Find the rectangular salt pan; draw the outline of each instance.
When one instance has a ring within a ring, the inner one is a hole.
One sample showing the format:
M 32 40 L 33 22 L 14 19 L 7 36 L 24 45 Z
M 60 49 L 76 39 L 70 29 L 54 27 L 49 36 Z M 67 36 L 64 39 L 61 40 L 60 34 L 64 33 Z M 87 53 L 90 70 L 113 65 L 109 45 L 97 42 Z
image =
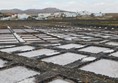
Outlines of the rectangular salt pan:
M 1 28 L 0 33 L 9 33 L 11 32 L 7 29 L 2 29 Z
M 33 41 L 37 40 L 37 41 L 42 39 L 34 38 L 36 39 L 23 39 L 26 41 Z
M 16 39 L 1 39 L 0 41 L 16 41 Z
M 90 71 L 91 72 L 95 72 L 96 74 L 100 74 L 104 75 L 115 78 L 118 78 L 118 63 L 115 61 L 103 59 L 98 61 L 97 61 L 88 65 L 81 68 L 81 70 Z
M 7 41 L 9 42 L 3 41 L 5 42 L 0 42 L 0 44 L 6 44 L 11 43 L 9 44 L 19 43 L 16 41 Z
M 106 44 L 114 46 L 118 46 L 118 42 L 110 42 L 106 43 Z
M 0 51 L 10 53 L 17 51 L 24 51 L 33 50 L 35 48 L 31 46 L 20 46 L 18 47 L 9 48 L 5 49 L 1 49 Z
M 83 58 L 81 61 L 83 62 L 92 61 L 96 59 L 95 57 L 85 57 L 87 58 Z
M 0 59 L 0 68 L 1 68 L 5 66 L 5 62 L 6 63 L 8 62 Z
M 89 46 L 91 47 L 87 47 L 79 50 L 80 51 L 82 51 L 94 53 L 96 53 L 103 52 L 111 49 L 102 47 L 93 46 Z
M 87 36 L 83 36 L 85 37 L 80 37 L 84 39 L 90 39 L 94 37 Z
M 114 52 L 116 53 L 112 53 L 111 55 L 117 57 L 118 57 L 118 52 Z
M 17 83 L 36 83 L 36 79 L 33 77 L 34 78 L 29 78 L 21 81 Z
M 16 67 L 11 68 L 4 70 L 0 71 L 0 82 L 3 83 L 17 83 L 19 81 L 23 80 L 27 78 L 41 73 L 37 72 L 36 72 L 28 69 L 24 67 L 18 66 Z
M 66 65 L 78 60 L 83 58 L 86 57 L 86 56 L 78 54 L 72 53 L 66 53 L 64 54 L 63 54 L 56 56 L 48 58 L 42 59 L 42 61 L 49 62 L 53 62 L 51 63 L 62 65 Z
M 17 34 L 17 33 L 13 33 L 15 37 L 16 37 L 19 42 L 26 42 L 21 38 L 22 37 Z
M 37 50 L 23 53 L 19 53 L 18 55 L 28 57 L 33 57 L 43 55 L 49 56 L 52 55 L 60 53 L 54 50 L 46 49 L 39 49 L 41 50 Z
M 84 47 L 84 45 L 76 44 L 68 44 L 64 45 L 58 46 L 58 48 L 68 49 L 75 48 L 79 48 Z
M 0 45 L 0 49 L 3 48 L 12 47 L 16 45 Z

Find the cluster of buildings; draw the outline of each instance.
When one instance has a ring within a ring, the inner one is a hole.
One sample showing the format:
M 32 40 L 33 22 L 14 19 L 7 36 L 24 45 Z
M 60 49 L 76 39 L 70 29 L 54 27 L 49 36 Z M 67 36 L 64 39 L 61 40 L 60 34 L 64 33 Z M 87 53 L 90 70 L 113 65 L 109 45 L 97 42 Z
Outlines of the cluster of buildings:
M 4 16 L 0 15 L 0 20 L 31 20 L 29 19 L 42 20 L 52 19 L 59 18 L 69 18 L 84 17 L 90 17 L 91 16 L 100 17 L 104 16 L 104 14 L 100 12 L 101 13 L 90 13 L 86 11 L 82 11 L 82 12 L 77 13 L 79 12 L 62 12 L 50 13 L 46 13 L 32 14 L 24 14 L 26 13 L 22 14 L 12 14 L 2 15 Z

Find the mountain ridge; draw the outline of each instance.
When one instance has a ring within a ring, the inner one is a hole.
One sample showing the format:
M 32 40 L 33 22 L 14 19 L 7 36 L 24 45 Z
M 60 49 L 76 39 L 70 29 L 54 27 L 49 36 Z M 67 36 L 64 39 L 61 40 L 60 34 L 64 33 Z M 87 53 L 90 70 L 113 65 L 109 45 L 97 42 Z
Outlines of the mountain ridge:
M 55 8 L 45 8 L 43 9 L 29 9 L 25 10 L 17 9 L 8 9 L 0 10 L 1 13 L 17 13 L 21 14 L 24 13 L 28 14 L 32 14 L 45 13 L 51 13 L 60 12 L 64 12 L 66 10 L 62 10 Z

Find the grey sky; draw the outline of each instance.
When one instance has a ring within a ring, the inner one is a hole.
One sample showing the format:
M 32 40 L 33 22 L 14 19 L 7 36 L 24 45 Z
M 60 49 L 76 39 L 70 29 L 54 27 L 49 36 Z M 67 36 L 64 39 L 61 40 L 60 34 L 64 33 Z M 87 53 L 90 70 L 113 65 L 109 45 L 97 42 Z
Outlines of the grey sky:
M 118 12 L 118 0 L 3 0 L 1 1 L 0 2 L 0 9 L 12 9 L 17 8 L 25 10 L 26 9 L 40 9 L 48 7 L 54 7 L 65 10 L 74 11 L 81 11 L 86 10 L 92 12 Z

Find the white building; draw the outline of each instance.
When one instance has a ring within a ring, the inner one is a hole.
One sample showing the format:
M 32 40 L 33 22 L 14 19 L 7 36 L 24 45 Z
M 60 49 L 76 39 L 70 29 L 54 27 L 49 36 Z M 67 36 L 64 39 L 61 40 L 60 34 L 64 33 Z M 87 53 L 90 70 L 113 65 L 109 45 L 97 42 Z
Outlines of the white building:
M 4 17 L 0 19 L 1 20 L 11 20 L 11 17 Z
M 83 11 L 79 12 L 79 15 L 83 16 L 87 16 L 91 15 L 91 13 L 87 11 Z
M 17 16 L 19 21 L 20 20 L 24 20 L 29 19 L 27 18 L 31 15 L 23 14 L 18 14 Z
M 62 13 L 60 12 L 56 12 L 58 13 L 54 13 L 53 16 L 56 17 L 61 17 L 62 15 Z
M 64 16 L 67 17 L 76 17 L 78 14 L 75 12 L 63 12 Z
M 54 13 L 53 16 L 56 17 L 76 17 L 78 14 L 75 12 L 56 12 L 58 13 Z
M 49 13 L 39 13 L 38 16 L 39 17 L 35 19 L 40 20 L 46 19 L 53 14 Z
M 101 13 L 94 13 L 94 16 L 99 17 L 105 16 L 104 15 L 104 14 L 100 12 Z

